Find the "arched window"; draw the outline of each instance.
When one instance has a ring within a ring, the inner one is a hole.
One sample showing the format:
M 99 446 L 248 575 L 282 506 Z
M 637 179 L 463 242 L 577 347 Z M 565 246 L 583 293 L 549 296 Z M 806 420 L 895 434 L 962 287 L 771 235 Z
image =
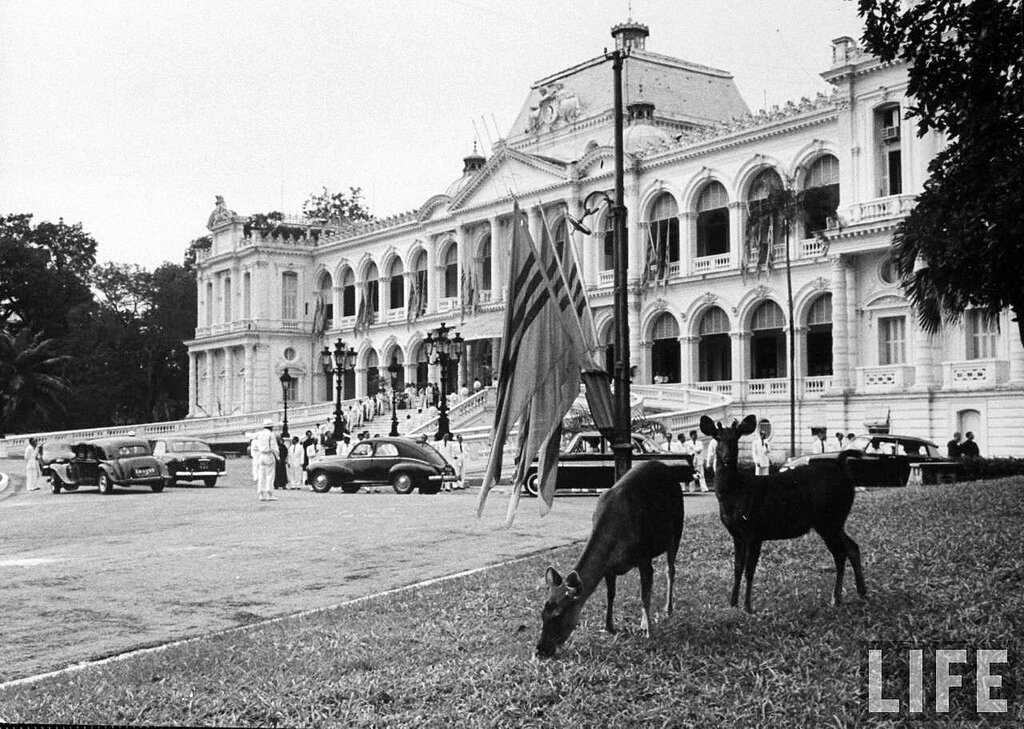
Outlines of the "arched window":
M 679 243 L 679 231 L 678 206 L 672 195 L 668 193 L 662 193 L 655 200 L 651 208 L 648 233 L 650 237 L 649 243 L 658 256 L 667 256 L 666 260 L 672 262 L 678 262 L 680 258 Z
M 379 276 L 376 264 L 371 262 L 367 268 L 366 281 L 366 288 L 367 302 L 370 312 L 375 315 L 379 314 L 380 308 L 379 283 Z
M 697 206 L 697 257 L 721 255 L 729 252 L 729 240 L 730 236 L 728 206 L 728 196 L 723 185 L 715 180 L 705 186 L 698 199 Z
M 350 269 L 346 269 L 342 279 L 342 317 L 356 316 L 356 302 L 355 279 L 354 272 Z
M 452 298 L 458 296 L 459 285 L 458 266 L 458 249 L 457 244 L 453 243 L 448 248 L 445 255 L 444 276 L 444 294 L 445 298 Z
M 667 312 L 661 314 L 652 326 L 652 338 L 653 342 L 651 351 L 652 363 L 652 381 L 659 384 L 665 382 L 680 382 L 680 355 L 679 332 L 678 324 L 673 316 Z
M 807 319 L 807 373 L 810 377 L 833 375 L 832 332 L 832 317 L 831 294 L 827 293 L 818 297 L 809 308 Z
M 479 248 L 479 278 L 481 290 L 488 291 L 492 290 L 491 267 L 492 263 L 491 242 L 491 238 L 489 234 L 481 242 Z
M 731 350 L 730 323 L 726 312 L 718 307 L 712 307 L 702 315 L 698 328 L 698 379 L 703 382 L 726 381 L 732 379 L 731 366 Z
M 557 221 L 552 229 L 551 233 L 555 249 L 560 258 L 564 258 L 566 245 L 568 240 L 568 230 L 566 220 L 563 218 Z M 547 232 L 545 232 L 545 238 L 547 238 Z
M 751 316 L 751 379 L 771 379 L 786 376 L 786 361 L 785 320 L 781 308 L 774 301 L 766 300 L 758 306 Z
M 392 263 L 389 275 L 389 305 L 391 309 L 398 309 L 405 307 L 404 290 L 404 267 L 401 259 L 396 257 Z
M 823 155 L 816 160 L 808 170 L 803 197 L 805 232 L 808 236 L 816 232 L 826 229 L 829 217 L 835 217 L 839 199 L 839 161 L 834 155 Z

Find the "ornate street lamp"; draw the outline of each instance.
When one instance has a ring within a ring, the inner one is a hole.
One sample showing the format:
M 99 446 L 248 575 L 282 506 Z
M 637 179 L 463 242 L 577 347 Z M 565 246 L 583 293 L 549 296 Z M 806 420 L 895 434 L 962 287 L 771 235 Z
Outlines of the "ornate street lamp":
M 344 424 L 341 406 L 343 386 L 343 374 L 354 370 L 356 352 L 353 347 L 346 350 L 343 342 L 340 338 L 336 341 L 333 352 L 326 345 L 321 353 L 321 365 L 326 377 L 335 374 L 335 383 L 336 399 L 334 415 L 333 435 L 336 442 L 340 442 L 344 432 Z
M 447 400 L 448 378 L 448 370 L 449 364 L 457 364 L 463 355 L 465 343 L 460 334 L 456 333 L 452 338 L 448 335 L 454 329 L 442 323 L 439 328 L 433 332 L 428 333 L 426 340 L 428 363 L 440 365 L 441 377 L 441 394 L 439 402 L 439 413 L 438 430 L 435 436 L 435 440 L 442 440 L 446 435 L 450 435 Z
M 285 439 L 289 437 L 288 424 L 288 391 L 290 384 L 296 379 L 289 374 L 288 368 L 284 368 L 283 372 L 280 377 L 282 389 L 283 412 L 283 424 L 281 436 Z
M 391 430 L 389 434 L 392 438 L 399 435 L 398 426 L 398 420 L 396 410 L 396 384 L 401 373 L 402 369 L 402 365 L 397 362 L 397 356 L 393 355 L 391 364 L 387 368 L 390 375 L 391 390 L 392 408 Z

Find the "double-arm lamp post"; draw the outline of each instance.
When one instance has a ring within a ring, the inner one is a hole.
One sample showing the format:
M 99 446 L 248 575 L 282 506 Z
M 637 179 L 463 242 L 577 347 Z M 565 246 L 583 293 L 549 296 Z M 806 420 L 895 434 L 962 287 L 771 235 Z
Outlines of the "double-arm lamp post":
M 288 424 L 288 393 L 290 384 L 296 379 L 289 374 L 289 368 L 285 367 L 279 379 L 281 383 L 282 389 L 283 413 L 283 423 L 281 437 L 286 440 L 289 437 Z
M 390 377 L 392 407 L 391 430 L 389 434 L 392 438 L 399 436 L 398 425 L 398 420 L 396 410 L 396 386 L 398 382 L 399 375 L 401 374 L 403 365 L 397 362 L 397 356 L 393 356 L 391 364 L 387 367 Z
M 624 203 L 622 69 L 624 60 L 628 55 L 628 49 L 617 49 L 605 55 L 612 60 L 614 84 L 614 143 L 615 155 L 614 200 L 604 191 L 591 192 L 583 201 L 583 213 L 579 220 L 569 219 L 574 228 L 589 236 L 592 231 L 583 224 L 583 220 L 597 211 L 597 207 L 590 209 L 586 203 L 595 197 L 602 196 L 610 211 L 613 227 L 613 272 L 614 295 L 613 302 L 615 370 L 614 374 L 615 432 L 612 447 L 614 453 L 616 480 L 621 478 L 631 469 L 631 436 L 628 295 L 627 287 L 628 253 L 626 234 L 627 210 Z
M 335 378 L 335 388 L 336 400 L 335 404 L 333 434 L 335 441 L 339 442 L 343 435 L 344 423 L 341 407 L 343 387 L 343 374 L 354 370 L 356 352 L 353 347 L 346 350 L 344 342 L 340 338 L 336 341 L 333 351 L 326 345 L 321 353 L 321 364 L 324 374 L 329 377 L 333 371 Z
M 441 391 L 439 401 L 439 413 L 438 430 L 435 436 L 435 440 L 441 440 L 450 433 L 447 402 L 447 391 L 448 387 L 447 378 L 449 364 L 457 364 L 464 352 L 465 342 L 459 333 L 449 336 L 453 329 L 442 323 L 438 329 L 428 334 L 426 340 L 428 363 L 440 365 Z

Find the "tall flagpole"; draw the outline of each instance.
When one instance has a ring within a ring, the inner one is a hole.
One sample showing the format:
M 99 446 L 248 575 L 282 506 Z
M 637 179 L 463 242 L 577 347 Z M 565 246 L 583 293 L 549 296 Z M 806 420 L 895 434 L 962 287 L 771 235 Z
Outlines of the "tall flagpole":
M 629 48 L 624 46 L 611 52 L 614 80 L 614 131 L 615 165 L 614 204 L 611 210 L 613 222 L 614 282 L 614 301 L 613 310 L 615 329 L 615 436 L 612 448 L 614 453 L 616 480 L 621 479 L 631 467 L 630 367 L 629 360 L 628 292 L 627 287 L 628 255 L 626 235 L 627 210 L 624 204 L 622 67 Z

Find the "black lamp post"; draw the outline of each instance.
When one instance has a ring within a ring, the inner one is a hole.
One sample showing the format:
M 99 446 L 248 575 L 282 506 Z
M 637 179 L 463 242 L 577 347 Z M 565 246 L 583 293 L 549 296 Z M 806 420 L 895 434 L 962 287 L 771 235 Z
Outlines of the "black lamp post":
M 283 417 L 282 438 L 289 438 L 288 423 L 288 393 L 289 385 L 296 379 L 289 375 L 288 368 L 284 368 L 283 372 L 280 377 L 282 389 L 283 411 L 284 409 Z
M 356 354 L 354 348 L 345 349 L 344 343 L 340 338 L 336 341 L 333 352 L 326 345 L 321 353 L 321 365 L 325 375 L 329 376 L 333 372 L 335 376 L 336 404 L 335 403 L 333 434 L 336 442 L 340 442 L 343 435 L 344 427 L 343 416 L 341 408 L 344 372 L 353 371 Z
M 456 333 L 452 338 L 448 335 L 454 329 L 442 323 L 438 329 L 428 334 L 426 339 L 428 362 L 441 365 L 441 393 L 439 403 L 439 415 L 438 430 L 435 436 L 435 440 L 442 440 L 446 435 L 450 435 L 447 400 L 447 377 L 449 364 L 457 364 L 463 354 L 465 343 L 460 334 Z
M 402 370 L 402 365 L 397 362 L 397 356 L 393 355 L 391 364 L 387 368 L 390 375 L 392 408 L 391 429 L 389 435 L 393 437 L 399 436 L 398 421 L 396 410 L 396 385 L 398 377 Z

